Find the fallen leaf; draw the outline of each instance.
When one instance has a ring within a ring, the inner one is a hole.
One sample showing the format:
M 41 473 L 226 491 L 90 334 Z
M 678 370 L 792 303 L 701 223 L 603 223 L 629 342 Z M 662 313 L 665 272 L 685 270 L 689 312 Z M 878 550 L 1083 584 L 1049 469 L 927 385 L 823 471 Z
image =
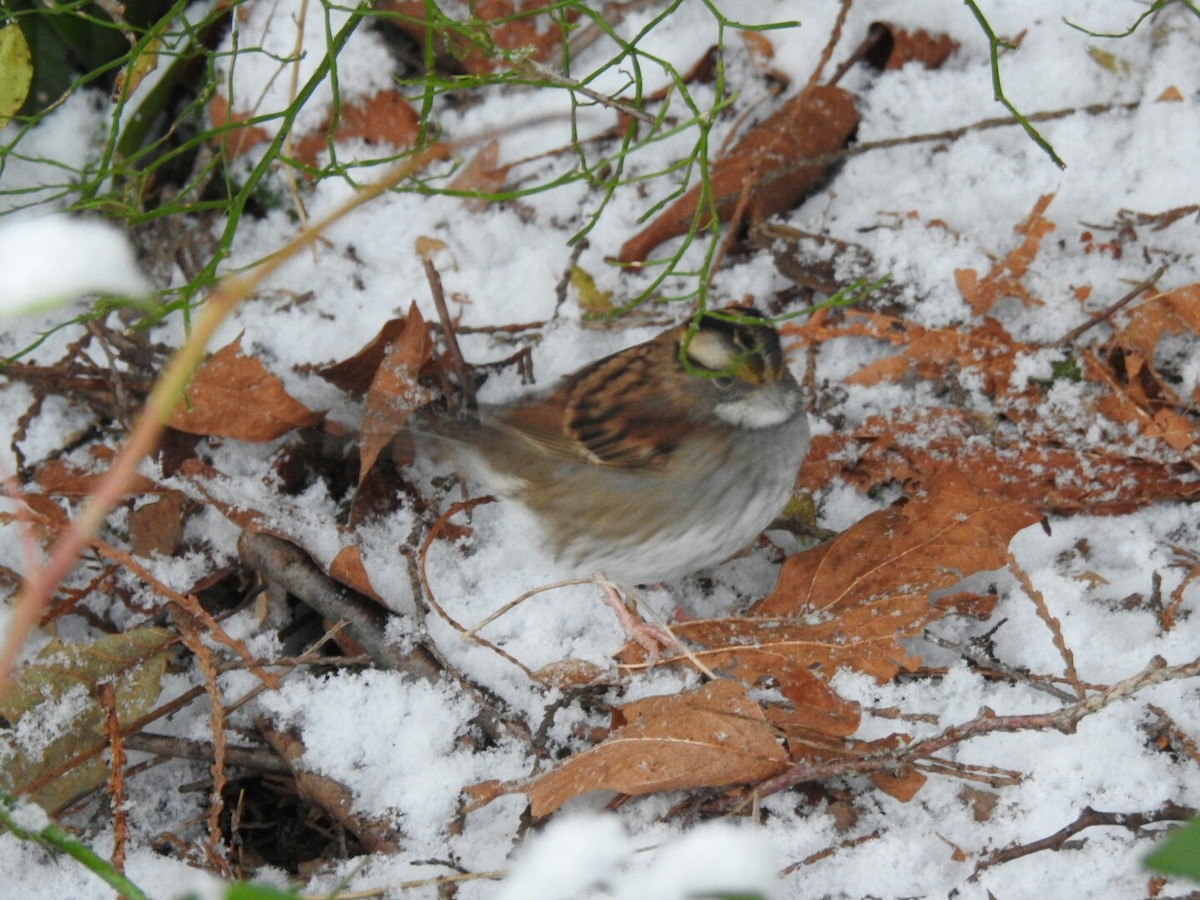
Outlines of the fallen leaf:
M 367 392 L 360 444 L 360 484 L 371 469 L 378 455 L 403 427 L 410 412 L 428 401 L 428 392 L 418 384 L 419 373 L 432 356 L 432 341 L 427 326 L 414 302 L 406 315 L 404 328 L 394 341 L 388 344 L 373 380 Z
M 930 70 L 939 68 L 960 45 L 946 34 L 932 34 L 923 30 L 911 31 L 897 27 L 891 23 L 879 21 L 871 24 L 869 38 L 872 42 L 870 49 L 864 58 L 870 65 L 881 70 L 895 70 L 901 68 L 910 61 L 915 61 Z
M 336 125 L 329 119 L 298 139 L 293 145 L 291 151 L 295 158 L 310 166 L 317 166 L 319 156 L 327 151 L 330 140 L 339 141 L 359 139 L 372 146 L 384 146 L 399 150 L 413 146 L 416 142 L 420 126 L 418 113 L 396 88 L 386 88 L 366 97 L 342 103 Z
M 1182 102 L 1183 98 L 1182 94 L 1176 86 L 1172 85 L 1165 89 L 1156 97 L 1155 102 Z
M 183 508 L 185 499 L 183 495 L 175 491 L 169 491 L 152 501 L 136 507 L 130 511 L 128 522 L 131 553 L 146 559 L 155 554 L 165 557 L 173 556 L 182 539 L 184 522 Z
M 91 495 L 107 473 L 103 471 L 93 471 L 85 469 L 59 458 L 47 460 L 39 465 L 33 478 L 46 494 L 65 497 L 82 497 Z M 124 493 L 128 496 L 160 492 L 159 486 L 150 479 L 139 474 L 134 474 L 126 486 Z
M 869 776 L 873 784 L 880 790 L 898 800 L 905 803 L 911 800 L 927 780 L 926 776 L 911 766 L 906 764 L 896 773 L 879 772 L 873 773 Z
M 316 370 L 316 374 L 345 392 L 357 395 L 365 394 L 375 377 L 389 345 L 396 341 L 404 331 L 406 319 L 402 318 L 394 318 L 386 322 L 373 339 L 351 357 Z
M 788 757 L 759 706 L 747 697 L 745 688 L 730 680 L 717 680 L 682 694 L 650 697 L 621 706 L 618 711 L 621 723 L 604 742 L 575 756 L 525 786 L 534 817 L 546 816 L 571 798 L 596 790 L 610 790 L 632 795 L 699 787 L 718 787 L 759 781 L 785 769 Z
M 99 754 L 62 772 L 56 771 L 69 759 L 100 744 L 105 713 L 94 692 L 96 683 L 107 680 L 113 687 L 118 720 L 123 724 L 134 721 L 149 711 L 160 693 L 171 646 L 176 636 L 169 630 L 149 627 L 101 637 L 86 643 L 64 644 L 54 639 L 39 653 L 38 658 L 17 673 L 8 692 L 0 700 L 0 717 L 13 726 L 0 741 L 5 760 L 0 769 L 0 786 L 12 793 L 28 793 L 32 800 L 52 812 L 69 800 L 104 783 L 108 766 Z M 31 750 L 15 737 L 28 731 L 17 726 L 26 717 L 62 723 L 53 735 L 48 734 Z M 38 782 L 45 782 L 40 788 L 30 790 Z
M 1037 431 L 1029 427 L 1015 444 L 1006 430 L 982 427 L 978 419 L 958 409 L 928 408 L 917 414 L 900 409 L 887 416 L 873 416 L 859 426 L 815 437 L 800 472 L 798 486 L 813 491 L 838 478 L 864 493 L 895 482 L 912 488 L 933 486 L 937 475 L 949 462 L 967 474 L 975 484 L 1000 496 L 1036 506 L 1042 513 L 1120 514 L 1163 500 L 1176 500 L 1200 494 L 1200 486 L 1191 470 L 1143 458 L 1133 450 L 1093 445 L 1075 450 L 1076 435 L 1055 433 L 1060 424 L 1041 417 Z
M 841 737 L 854 733 L 860 721 L 858 705 L 839 697 L 818 674 L 829 678 L 842 666 L 864 672 L 884 682 L 898 671 L 897 661 L 906 657 L 891 637 L 892 622 L 881 635 L 867 616 L 849 615 L 845 619 L 832 617 L 823 622 L 807 623 L 788 618 L 747 616 L 680 622 L 672 626 L 673 633 L 690 647 L 690 654 L 711 670 L 722 672 L 747 684 L 767 683 L 776 685 L 789 704 L 785 717 L 791 727 L 807 729 Z M 641 646 L 632 642 L 618 653 L 624 675 L 641 668 L 674 664 L 689 666 L 691 657 L 667 652 L 651 664 Z
M 427 5 L 421 0 L 382 0 L 375 8 L 396 14 L 381 17 L 381 21 L 395 25 L 409 35 L 422 47 L 428 39 L 434 41 L 435 66 L 443 71 L 481 76 L 513 65 L 505 51 L 518 51 L 540 62 L 547 61 L 560 46 L 568 26 L 578 20 L 579 12 L 573 9 L 559 9 L 552 16 L 543 0 L 477 0 L 470 5 L 470 21 L 449 27 L 441 23 L 432 28 L 427 19 Z M 487 46 L 489 40 L 500 53 L 490 53 Z
M 366 97 L 341 104 L 336 128 L 331 114 L 309 131 L 297 134 L 289 152 L 293 157 L 311 167 L 317 166 L 319 155 L 327 151 L 330 141 L 360 139 L 372 145 L 386 145 L 399 150 L 414 145 L 419 129 L 419 116 L 408 101 L 395 88 L 386 88 Z M 271 139 L 274 134 L 261 126 L 245 124 L 255 115 L 252 111 L 231 110 L 227 99 L 218 92 L 209 103 L 209 115 L 215 129 L 219 129 L 223 153 L 232 159 Z
M 598 288 L 592 275 L 580 266 L 572 264 L 569 270 L 570 285 L 575 289 L 580 310 L 588 314 L 604 314 L 612 312 L 614 307 L 612 291 L 602 291 Z
M 1173 289 L 1169 292 L 1159 293 L 1140 303 L 1130 311 L 1124 325 L 1115 331 L 1110 340 L 1110 344 L 1137 351 L 1146 359 L 1152 360 L 1159 341 L 1166 336 L 1187 333 L 1200 337 L 1200 284 L 1192 284 Z
M 190 434 L 220 436 L 251 442 L 270 441 L 291 430 L 316 424 L 323 418 L 323 413 L 311 411 L 288 395 L 279 379 L 266 371 L 259 360 L 240 354 L 240 336 L 212 356 L 198 371 L 186 391 L 186 402 L 178 407 L 168 423 L 173 428 Z
M 341 548 L 326 568 L 330 577 L 363 595 L 369 597 L 382 604 L 383 602 L 374 590 L 362 561 L 361 548 L 356 545 L 348 545 Z
M 214 130 L 218 132 L 222 152 L 229 159 L 233 159 L 257 145 L 270 139 L 270 133 L 262 126 L 247 124 L 252 117 L 251 113 L 232 111 L 227 100 L 221 93 L 213 94 L 208 106 L 209 118 Z
M 876 621 L 896 620 L 895 638 L 913 634 L 928 621 L 944 614 L 929 602 L 930 592 L 951 587 L 972 573 L 1002 568 L 1006 564 L 1008 543 L 1017 532 L 1041 519 L 1041 513 L 1029 504 L 1017 502 L 980 490 L 951 468 L 944 468 L 932 482 L 927 493 L 869 515 L 837 537 L 785 560 L 774 591 L 751 608 L 750 615 L 799 617 L 820 614 L 836 617 L 868 608 Z M 856 640 L 860 632 L 847 630 L 845 639 Z
M 561 690 L 595 683 L 604 676 L 605 670 L 594 664 L 584 660 L 571 658 L 554 662 L 540 668 L 533 673 L 533 679 L 540 684 Z
M 768 36 L 762 32 L 756 31 L 741 30 L 737 33 L 755 64 L 760 68 L 775 57 L 774 48 Z
M 818 86 L 807 89 L 783 104 L 777 111 L 745 134 L 726 156 L 712 164 L 710 175 L 713 203 L 719 221 L 729 221 L 741 205 L 750 222 L 759 222 L 792 208 L 826 176 L 827 163 L 804 164 L 806 160 L 840 150 L 860 121 L 851 94 L 834 86 Z M 697 184 L 660 214 L 646 228 L 623 245 L 617 259 L 628 264 L 643 262 L 660 243 L 689 231 L 695 225 L 702 228 L 709 224 L 706 212 L 697 210 L 703 185 Z
M 1036 352 L 1037 346 L 1015 341 L 999 322 L 989 317 L 974 327 L 928 328 L 904 319 L 863 310 L 849 310 L 836 324 L 823 317 L 814 322 L 785 329 L 783 333 L 801 338 L 806 345 L 818 344 L 831 339 L 850 336 L 873 337 L 901 347 L 901 353 L 876 360 L 844 379 L 845 384 L 868 386 L 883 382 L 895 383 L 912 376 L 928 381 L 937 381 L 951 369 L 968 369 L 982 374 L 981 392 L 988 396 L 998 396 L 1007 392 L 1021 354 Z
M 493 194 L 498 192 L 504 187 L 511 165 L 498 165 L 499 151 L 498 140 L 492 139 L 482 146 L 470 160 L 460 168 L 447 187 L 451 190 L 465 192 L 477 192 L 481 194 Z M 466 197 L 466 202 L 469 209 L 478 211 L 486 207 L 488 200 L 482 197 Z
M 961 294 L 976 316 L 981 316 L 990 311 L 997 302 L 1006 297 L 1016 297 L 1025 307 L 1043 304 L 1031 295 L 1020 282 L 1038 252 L 1042 239 L 1056 226 L 1042 215 L 1056 195 L 1050 192 L 1039 197 L 1026 220 L 1013 229 L 1025 239 L 1002 260 L 996 262 L 982 279 L 973 269 L 955 269 L 955 282 Z

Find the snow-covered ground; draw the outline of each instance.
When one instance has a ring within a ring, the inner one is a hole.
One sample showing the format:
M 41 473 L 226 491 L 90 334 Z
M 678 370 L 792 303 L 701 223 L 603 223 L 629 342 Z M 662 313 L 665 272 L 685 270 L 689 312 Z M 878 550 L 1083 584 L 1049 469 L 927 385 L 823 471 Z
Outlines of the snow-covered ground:
M 402 849 L 319 871 L 305 892 L 379 889 L 389 896 L 435 896 L 435 888 L 397 889 L 421 878 L 508 869 L 521 842 L 519 883 L 463 880 L 457 897 L 684 896 L 686 891 L 748 885 L 780 896 L 1134 897 L 1148 894 L 1148 838 L 1114 826 L 1083 830 L 1075 843 L 975 870 L 992 852 L 1054 835 L 1086 809 L 1148 813 L 1168 802 L 1200 807 L 1195 754 L 1164 752 L 1149 733 L 1159 707 L 1185 736 L 1200 734 L 1194 681 L 1171 680 L 1083 719 L 1073 734 L 1026 730 L 982 736 L 946 751 L 954 762 L 1020 772 L 1018 783 L 996 788 L 934 774 L 912 801 L 900 802 L 858 777 L 833 783 L 855 814 L 840 816 L 830 793 L 783 792 L 763 800 L 758 821 L 699 825 L 668 814 L 683 794 L 650 795 L 603 812 L 611 794 L 573 799 L 544 833 L 518 838 L 526 798 L 510 794 L 456 821 L 463 787 L 491 778 L 523 778 L 534 764 L 529 744 L 510 736 L 482 753 L 462 739 L 479 707 L 451 680 L 433 685 L 388 671 L 348 669 L 319 676 L 300 669 L 234 715 L 235 726 L 265 715 L 299 731 L 306 766 L 350 788 L 358 814 L 396 824 Z M 1200 218 L 1194 210 L 1160 228 L 1121 211 L 1155 214 L 1200 202 L 1195 153 L 1200 145 L 1200 16 L 1172 3 L 1122 41 L 1089 36 L 1066 25 L 1062 16 L 1098 32 L 1123 32 L 1144 9 L 1140 3 L 983 2 L 992 29 L 1018 46 L 1001 54 L 1004 92 L 1022 113 L 1075 110 L 1036 125 L 1067 166 L 1062 170 L 1017 126 L 870 150 L 847 158 L 835 178 L 780 221 L 866 248 L 870 270 L 842 266 L 841 278 L 892 276 L 895 311 L 924 328 L 978 329 L 954 273 L 987 270 L 1026 239 L 1015 231 L 1043 195 L 1054 194 L 1044 216 L 1055 225 L 1018 279 L 1038 304 L 1005 299 L 986 311 L 1018 342 L 1048 346 L 1166 264 L 1159 291 L 1200 282 Z M 453 197 L 389 192 L 328 229 L 314 251 L 299 253 L 221 327 L 214 349 L 236 338 L 309 409 L 330 409 L 329 419 L 356 429 L 362 411 L 310 369 L 352 355 L 414 300 L 427 319 L 437 320 L 416 241 L 430 237 L 445 244 L 435 256 L 470 361 L 498 360 L 530 345 L 539 385 L 686 317 L 684 308 L 655 309 L 655 323 L 606 329 L 583 321 L 574 290 L 558 295 L 577 251 L 567 242 L 597 207 L 602 191 L 578 182 L 480 209 Z M 1058 622 L 1083 684 L 1108 685 L 1141 672 L 1156 655 L 1178 665 L 1198 656 L 1200 584 L 1185 587 L 1177 625 L 1165 633 L 1145 597 L 1177 591 L 1200 549 L 1195 505 L 1164 499 L 1119 515 L 1055 516 L 1018 534 L 1009 548 Z M 859 104 L 858 143 L 945 131 L 1006 114 L 993 100 L 987 41 L 969 8 L 956 0 L 917 3 L 876 1 L 852 6 L 828 72 L 880 21 L 949 34 L 960 46 L 941 68 L 851 69 L 840 82 Z M 836 691 L 863 706 L 863 740 L 902 730 L 921 738 L 974 718 L 983 706 L 1001 715 L 1047 712 L 1062 702 L 1022 681 L 985 680 L 955 653 L 915 639 L 909 648 L 945 675 L 880 685 L 862 674 L 838 674 Z M 435 542 L 426 561 L 431 588 L 449 614 L 469 627 L 521 593 L 560 577 L 520 511 L 503 502 L 475 508 L 466 543 Z M 896 348 L 853 335 L 825 343 L 815 360 L 813 432 L 818 438 L 852 430 L 870 417 L 946 405 L 940 392 L 961 390 L 963 408 L 995 414 L 978 375 L 963 368 L 951 388 L 916 377 L 854 385 L 843 381 Z M 526 184 L 548 182 L 575 157 L 541 154 L 571 142 L 566 91 L 492 88 L 475 103 L 435 106 L 439 126 L 454 139 L 498 128 L 500 162 L 536 157 L 509 173 Z M 623 637 L 592 586 L 539 593 L 482 632 L 530 670 L 570 657 L 607 669 Z M 271 468 L 288 436 L 264 445 L 225 441 L 207 460 L 232 480 L 226 500 L 266 512 L 325 564 L 347 539 L 337 529 L 338 499 L 319 489 L 281 499 Z M 204 792 L 177 793 L 178 784 L 203 778 L 204 764 L 173 761 L 129 780 L 129 876 L 156 897 L 172 893 L 181 868 L 151 850 L 152 839 L 204 810 Z M 1036 608 L 1012 574 L 1000 572 L 972 583 L 1000 595 L 991 621 L 947 618 L 932 626 L 939 637 L 961 644 L 1005 621 L 993 636 L 995 656 L 1012 668 L 1059 677 L 1064 659 Z M 111 113 L 97 98 L 74 97 L 25 137 L 0 177 L 0 203 L 28 202 L 17 190 L 62 174 L 28 160 L 49 157 L 78 167 Z M 670 176 L 617 189 L 574 262 L 617 300 L 634 296 L 653 277 L 608 265 L 648 207 L 673 189 Z M 502 699 L 510 713 L 536 729 L 560 697 L 489 648 L 466 642 L 438 616 L 425 617 L 430 636 L 455 668 Z M 837 5 L 763 0 L 716 5 L 751 22 L 799 20 L 800 26 L 765 32 L 792 92 L 805 83 L 832 30 Z M 779 567 L 761 550 L 721 567 L 711 580 L 688 578 L 648 594 L 662 614 L 675 604 L 711 616 L 769 593 Z M 416 620 L 404 545 L 414 521 L 404 511 L 361 528 L 357 536 L 372 585 L 397 614 L 391 633 L 407 641 Z M 2 834 L 0 862 L 13 897 L 105 897 L 112 893 L 80 867 Z M 178 591 L 235 559 L 237 528 L 211 509 L 188 522 L 189 557 L 145 564 Z M 686 1 L 640 45 L 685 72 L 718 38 L 709 5 Z M 714 129 L 713 147 L 774 104 L 743 40 L 727 32 L 726 84 L 740 96 Z M 343 103 L 387 87 L 390 56 L 377 26 L 362 25 L 337 63 Z M 714 275 L 712 301 L 768 298 L 792 286 L 767 251 L 737 258 Z M 281 181 L 279 208 L 241 223 L 225 271 L 246 267 L 272 254 L 298 227 Z M 896 488 L 868 498 L 838 477 L 814 491 L 820 524 L 839 531 L 899 497 Z M 289 52 L 299 0 L 252 1 L 239 25 L 242 47 L 272 39 Z M 64 404 L 47 404 L 21 445 L 29 466 L 55 452 L 90 421 Z M 1097 444 L 1127 426 L 1099 423 L 1085 383 L 1056 382 L 1053 408 Z M 1179 333 L 1161 346 L 1181 397 L 1199 396 L 1198 335 Z M 236 64 L 231 78 L 261 114 L 286 101 L 288 80 Z M 582 750 L 585 730 L 608 724 L 571 702 L 555 710 L 546 735 L 555 746 Z M 688 153 L 696 134 L 686 131 L 630 155 L 626 174 L 654 173 Z M 678 672 L 654 672 L 607 691 L 612 703 L 676 691 L 695 680 Z M 276 634 L 247 610 L 224 624 L 259 657 L 280 652 Z M 352 193 L 345 178 L 299 186 L 309 217 L 319 219 Z M 63 313 L 10 320 L 0 348 L 14 354 Z M 512 367 L 488 378 L 480 400 L 499 403 L 529 390 Z M 24 384 L 0 387 L 0 416 L 13 433 L 31 398 Z M 201 701 L 173 718 L 170 733 L 205 740 L 209 719 Z M 573 58 L 572 74 L 589 73 L 615 52 L 604 38 Z M 248 672 L 226 672 L 219 683 L 229 702 L 259 684 Z M 52 362 L 80 331 L 58 331 L 28 358 Z M 1020 356 L 1021 378 L 1050 380 L 1050 354 Z M 583 138 L 612 126 L 613 112 L 591 108 L 577 122 Z M 309 67 L 321 54 L 326 24 L 309 9 Z M 82 834 L 103 855 L 113 839 L 100 816 Z M 629 39 L 657 12 L 632 10 L 615 29 Z M 21 569 L 20 542 L 8 524 L 0 562 Z M 536 342 L 485 329 L 541 321 Z M 198 674 L 167 675 L 165 700 L 199 682 Z M 341 161 L 382 153 L 353 139 L 338 147 Z M 1145 438 L 1147 456 L 1184 461 L 1188 454 Z M 184 325 L 178 316 L 158 325 L 156 338 L 178 342 Z M 590 83 L 600 93 L 622 88 L 628 68 Z M 642 63 L 647 93 L 668 84 L 663 71 Z M 711 106 L 711 86 L 692 84 L 692 97 Z M 321 124 L 321 96 L 299 128 Z M 792 369 L 805 374 L 805 348 L 793 347 Z M 1080 339 L 1088 347 L 1110 333 L 1103 324 Z M 684 262 L 699 265 L 704 247 L 695 245 Z M 140 603 L 160 602 L 130 582 Z M 586 885 L 607 876 L 612 894 Z

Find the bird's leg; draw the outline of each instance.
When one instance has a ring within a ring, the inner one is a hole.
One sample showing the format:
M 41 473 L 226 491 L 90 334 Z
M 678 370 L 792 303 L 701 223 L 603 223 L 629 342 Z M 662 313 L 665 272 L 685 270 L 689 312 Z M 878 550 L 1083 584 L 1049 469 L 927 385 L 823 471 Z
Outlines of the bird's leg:
M 662 650 L 679 648 L 680 644 L 677 638 L 664 628 L 645 621 L 626 605 L 625 601 L 614 585 L 608 581 L 601 571 L 596 574 L 596 582 L 601 588 L 606 603 L 611 607 L 627 637 L 644 648 L 650 660 L 657 660 Z

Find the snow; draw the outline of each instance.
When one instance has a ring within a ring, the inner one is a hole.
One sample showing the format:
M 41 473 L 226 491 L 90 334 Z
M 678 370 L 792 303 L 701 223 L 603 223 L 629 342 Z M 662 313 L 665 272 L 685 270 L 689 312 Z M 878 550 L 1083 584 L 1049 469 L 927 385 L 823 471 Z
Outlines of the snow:
M 316 674 L 300 668 L 237 714 L 244 725 L 261 715 L 298 732 L 306 749 L 301 765 L 346 785 L 360 814 L 393 822 L 404 836 L 396 856 L 347 861 L 315 873 L 305 892 L 381 889 L 401 897 L 400 883 L 466 872 L 512 871 L 507 880 L 464 879 L 459 898 L 689 896 L 689 891 L 756 890 L 767 896 L 1142 896 L 1149 889 L 1140 861 L 1153 843 L 1120 828 L 1089 828 L 1082 846 L 1038 853 L 971 873 L 992 852 L 1052 835 L 1084 810 L 1148 811 L 1168 800 L 1200 807 L 1194 763 L 1156 749 L 1147 703 L 1161 707 L 1185 734 L 1200 732 L 1194 682 L 1169 681 L 1083 719 L 1074 734 L 1031 730 L 983 735 L 946 751 L 953 761 L 1020 773 L 1000 787 L 936 775 L 906 804 L 854 777 L 838 784 L 859 813 L 849 825 L 801 790 L 765 798 L 758 821 L 687 823 L 669 813 L 683 795 L 643 797 L 605 811 L 606 795 L 576 798 L 542 828 L 525 830 L 523 797 L 510 795 L 459 818 L 462 787 L 489 779 L 520 779 L 535 770 L 529 743 L 511 731 L 482 751 L 469 740 L 478 704 L 456 684 L 373 670 Z M 1158 232 L 1144 226 L 1122 256 L 1086 250 L 1082 231 L 1107 241 L 1122 210 L 1155 213 L 1198 202 L 1194 172 L 1200 137 L 1200 19 L 1172 4 L 1122 42 L 1090 37 L 1065 25 L 1060 16 L 1098 30 L 1125 30 L 1143 5 L 997 0 L 982 5 L 997 35 L 1023 38 L 1000 57 L 1005 94 L 1024 113 L 1137 102 L 1137 109 L 1078 112 L 1035 124 L 1068 165 L 1060 171 L 1018 126 L 974 130 L 955 140 L 915 142 L 850 156 L 831 183 L 783 218 L 788 225 L 863 245 L 900 290 L 907 318 L 930 329 L 978 326 L 955 285 L 955 269 L 984 271 L 1023 239 L 1015 230 L 1042 194 L 1055 194 L 1045 215 L 1056 224 L 1022 282 L 1046 305 L 1000 304 L 994 314 L 1018 341 L 1052 343 L 1168 261 L 1160 288 L 1200 282 L 1200 230 L 1195 213 Z M 653 334 L 683 311 L 653 306 L 654 321 L 598 329 L 556 295 L 574 253 L 567 240 L 587 223 L 600 194 L 578 183 L 473 212 L 459 199 L 391 191 L 327 230 L 315 252 L 300 252 L 220 328 L 213 349 L 238 336 L 298 400 L 353 428 L 362 410 L 302 368 L 348 357 L 414 301 L 428 320 L 437 319 L 415 242 L 433 236 L 447 245 L 436 257 L 452 312 L 464 328 L 545 321 L 532 351 L 538 385 Z M 1083 684 L 1105 685 L 1136 675 L 1157 655 L 1174 665 L 1194 659 L 1200 642 L 1200 583 L 1184 589 L 1179 624 L 1163 635 L 1154 610 L 1130 597 L 1172 596 L 1200 548 L 1194 505 L 1157 503 L 1124 515 L 1057 517 L 1019 533 L 1009 548 L 1058 622 Z M 371 584 L 395 614 L 388 634 L 406 644 L 424 629 L 452 666 L 557 745 L 577 752 L 608 718 L 531 681 L 524 671 L 573 657 L 609 670 L 622 635 L 592 586 L 569 585 L 535 595 L 480 631 L 511 661 L 432 614 L 418 617 L 404 546 L 416 519 L 405 509 L 357 531 Z M 854 5 L 827 74 L 876 20 L 948 33 L 962 45 L 941 70 L 850 71 L 842 82 L 860 104 L 859 143 L 936 132 L 1006 115 L 993 100 L 986 39 L 959 0 Z M 925 738 L 991 709 L 999 716 L 1048 712 L 1061 702 L 1025 683 L 983 678 L 951 651 L 917 639 L 911 645 L 942 677 L 884 684 L 842 672 L 833 686 L 865 709 L 857 739 L 876 739 L 900 730 Z M 93 220 L 29 217 L 0 219 L 0 296 L 7 305 L 98 290 L 139 293 L 145 285 L 116 229 Z M 432 591 L 449 616 L 468 629 L 514 598 L 567 575 L 531 541 L 535 529 L 520 510 L 499 502 L 472 510 L 469 537 L 431 546 L 426 568 Z M 226 441 L 206 458 L 226 479 L 205 485 L 210 497 L 260 512 L 325 565 L 350 541 L 337 525 L 342 509 L 323 486 L 283 497 L 270 465 L 288 436 L 265 446 Z M 66 196 L 68 173 L 89 163 L 112 108 L 98 95 L 76 94 L 23 137 L 0 171 L 0 209 Z M 207 876 L 152 849 L 152 838 L 202 811 L 202 797 L 176 793 L 178 783 L 204 778 L 204 765 L 176 761 L 133 778 L 128 875 L 155 897 L 213 889 Z M 300 0 L 243 3 L 235 40 L 272 51 L 221 58 L 239 110 L 263 117 L 287 108 Z M 454 138 L 496 130 L 504 162 L 569 144 L 565 93 L 493 89 L 477 105 L 439 112 L 439 125 Z M 934 406 L 929 384 L 844 385 L 841 379 L 896 349 L 848 337 L 827 343 L 816 362 L 816 385 L 832 408 L 812 417 L 813 435 L 827 435 L 881 412 Z M 1063 674 L 1065 663 L 1035 605 L 1011 575 L 992 573 L 999 604 L 990 622 L 945 618 L 931 630 L 959 645 L 990 631 L 997 658 L 1036 673 Z M 670 177 L 615 192 L 577 263 L 620 301 L 653 280 L 605 263 L 676 183 Z M 712 574 L 644 592 L 653 614 L 666 618 L 677 603 L 700 615 L 743 607 L 770 590 L 777 569 L 761 547 Z M 112 892 L 76 865 L 0 833 L 0 870 L 12 874 L 11 896 L 101 898 Z M 836 4 L 753 3 L 755 21 L 801 19 L 801 27 L 767 32 L 794 90 L 805 81 L 831 30 Z M 188 531 L 211 555 L 143 563 L 180 591 L 236 557 L 237 529 L 211 509 L 189 519 Z M 684 72 L 717 38 L 706 4 L 684 3 L 640 43 Z M 394 62 L 378 29 L 364 22 L 337 61 L 344 102 L 389 87 Z M 287 200 L 258 219 L 245 216 L 223 270 L 236 272 L 274 253 L 298 228 Z M 32 467 L 94 423 L 92 417 L 51 397 L 19 444 Z M 789 286 L 764 252 L 717 272 L 713 299 L 767 296 Z M 866 496 L 838 481 L 816 494 L 822 526 L 842 530 L 898 495 Z M 1080 445 L 1104 443 L 1124 427 L 1080 415 L 1084 389 L 1060 379 L 1042 411 L 1077 425 Z M 346 14 L 309 7 L 300 64 L 301 85 Z M 70 315 L 63 310 L 6 321 L 0 353 L 13 355 Z M 652 672 L 604 695 L 612 703 L 677 691 L 693 681 L 677 673 Z M 691 151 L 692 131 L 634 153 L 631 174 L 656 172 Z M 347 179 L 300 186 L 313 220 L 354 194 Z M 265 656 L 281 650 L 252 614 L 242 611 L 226 627 Z M 0 416 L 14 434 L 32 398 L 25 384 L 0 385 Z M 574 161 L 569 153 L 524 162 L 512 174 L 530 186 L 550 179 Z M 464 353 L 476 363 L 507 358 L 517 346 L 485 335 L 463 335 Z M 1015 384 L 1046 380 L 1059 354 L 1048 349 L 1018 356 Z M 160 730 L 207 739 L 207 709 L 193 703 Z M 511 369 L 488 379 L 479 399 L 499 403 L 529 390 Z M 49 364 L 82 332 L 74 326 L 51 336 L 25 359 Z M 1175 347 L 1183 391 L 1200 382 L 1194 342 Z M 996 809 L 980 822 L 960 793 L 971 786 L 996 794 Z M 24 570 L 15 525 L 3 525 L 0 565 Z M 753 77 L 740 41 L 728 32 L 729 79 Z M 221 676 L 228 702 L 257 687 L 257 679 L 242 671 Z M 329 95 L 318 93 L 297 120 L 300 131 L 321 126 Z M 654 7 L 631 13 L 616 29 L 629 40 L 658 13 Z M 25 746 L 52 739 L 61 720 L 48 712 L 38 731 L 19 732 Z M 614 67 L 590 85 L 601 92 L 625 85 L 629 68 Z M 381 155 L 380 148 L 352 142 L 338 149 L 342 162 Z M 581 114 L 584 137 L 612 124 L 606 110 Z M 84 839 L 103 855 L 113 839 L 87 819 Z M 183 328 L 177 316 L 156 328 L 154 339 L 178 342 Z M 604 60 L 599 45 L 573 58 L 576 73 Z M 730 115 L 715 124 L 711 146 L 718 147 L 739 121 Z M 648 92 L 668 83 L 665 73 L 644 64 Z M 765 91 L 747 86 L 744 99 L 765 116 Z M 1088 48 L 1116 54 L 1118 71 L 1102 68 Z M 977 383 L 965 372 L 960 386 L 982 406 Z M 190 682 L 172 674 L 168 694 L 182 694 Z M 700 245 L 687 251 L 682 269 L 700 264 Z M 52 248 L 63 259 L 43 260 L 27 248 Z M 1183 102 L 1154 102 L 1171 85 Z M 13 124 L 0 132 L 5 147 L 19 135 Z M 694 97 L 711 104 L 712 88 L 695 87 Z M 748 4 L 717 4 L 744 17 Z M 693 287 L 671 278 L 666 293 Z M 435 896 L 429 885 L 402 896 Z M 1072 290 L 1092 286 L 1082 304 Z
M 133 249 L 121 229 L 110 223 L 98 220 L 73 219 L 63 216 L 46 216 L 32 219 L 19 218 L 0 227 L 0 316 L 11 316 L 73 300 L 84 294 L 105 292 L 134 298 L 149 291 L 148 283 L 135 261 Z

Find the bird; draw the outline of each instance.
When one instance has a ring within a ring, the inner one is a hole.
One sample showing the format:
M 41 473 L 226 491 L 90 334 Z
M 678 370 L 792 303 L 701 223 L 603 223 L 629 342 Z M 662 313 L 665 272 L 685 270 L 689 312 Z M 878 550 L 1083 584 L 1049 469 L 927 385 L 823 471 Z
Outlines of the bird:
M 667 582 L 721 562 L 746 547 L 784 508 L 811 441 L 801 388 L 785 362 L 777 329 L 757 308 L 731 306 L 704 312 L 645 341 L 583 366 L 550 388 L 507 404 L 484 405 L 457 415 L 421 408 L 408 421 L 418 444 L 431 445 L 435 456 L 451 458 L 463 474 L 494 493 L 521 503 L 541 526 L 543 541 L 553 556 L 576 572 L 603 573 L 607 580 L 627 586 Z

